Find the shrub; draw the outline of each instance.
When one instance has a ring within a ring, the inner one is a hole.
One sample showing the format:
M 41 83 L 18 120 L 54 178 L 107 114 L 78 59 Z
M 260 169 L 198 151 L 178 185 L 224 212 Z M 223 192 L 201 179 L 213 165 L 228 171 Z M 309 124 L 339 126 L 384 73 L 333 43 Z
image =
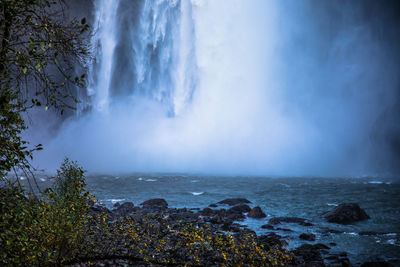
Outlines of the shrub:
M 82 240 L 85 235 L 85 227 L 88 223 L 86 214 L 90 206 L 87 204 L 92 202 L 92 196 L 83 190 L 85 184 L 83 170 L 75 163 L 65 160 L 57 174 L 55 186 L 45 191 L 41 196 L 27 195 L 18 187 L 9 186 L 1 189 L 0 198 L 0 245 L 1 249 L 0 262 L 3 266 L 46 265 L 62 264 L 65 260 L 75 256 L 80 251 Z

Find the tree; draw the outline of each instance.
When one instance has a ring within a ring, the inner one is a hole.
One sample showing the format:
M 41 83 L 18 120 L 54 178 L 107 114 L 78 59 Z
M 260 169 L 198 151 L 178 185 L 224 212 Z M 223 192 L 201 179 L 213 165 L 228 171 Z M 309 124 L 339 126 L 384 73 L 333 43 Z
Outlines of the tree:
M 78 76 L 74 73 L 79 65 L 83 71 L 88 58 L 88 33 L 89 26 L 84 18 L 79 21 L 75 18 L 70 19 L 67 10 L 67 4 L 62 0 L 0 0 L 0 176 L 4 177 L 5 173 L 18 168 L 25 171 L 29 170 L 33 150 L 41 149 L 41 145 L 28 149 L 28 142 L 21 139 L 21 133 L 27 126 L 20 114 L 36 106 L 43 106 L 45 110 L 53 108 L 63 113 L 65 108 L 73 108 L 77 100 L 74 90 L 85 85 L 85 74 Z

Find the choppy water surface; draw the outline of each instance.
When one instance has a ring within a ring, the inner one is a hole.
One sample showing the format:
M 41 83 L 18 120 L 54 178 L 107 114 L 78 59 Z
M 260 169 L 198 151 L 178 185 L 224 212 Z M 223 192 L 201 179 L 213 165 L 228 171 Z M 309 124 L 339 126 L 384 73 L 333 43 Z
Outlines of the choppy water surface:
M 315 227 L 304 227 L 293 224 L 281 225 L 282 228 L 289 228 L 295 231 L 290 233 L 284 232 L 279 234 L 289 237 L 291 247 L 299 245 L 301 241 L 297 238 L 300 233 L 313 233 L 317 235 L 317 242 L 328 244 L 333 242 L 338 244 L 331 249 L 338 252 L 345 251 L 349 254 L 349 258 L 355 263 L 378 257 L 389 259 L 400 258 L 400 183 L 392 178 L 275 178 L 253 177 L 223 177 L 179 175 L 152 175 L 137 174 L 125 176 L 93 175 L 88 176 L 88 187 L 103 204 L 110 206 L 116 202 L 132 201 L 136 205 L 150 198 L 165 198 L 171 207 L 203 208 L 211 204 L 230 197 L 244 197 L 252 201 L 254 205 L 259 205 L 268 215 L 266 219 L 248 219 L 243 223 L 260 233 L 269 232 L 259 227 L 273 217 L 284 216 L 295 216 L 309 219 L 314 223 Z M 356 202 L 371 216 L 370 220 L 346 226 L 324 222 L 318 217 L 321 213 L 331 210 L 337 205 L 344 202 Z M 324 227 L 345 232 L 341 234 L 323 234 Z M 361 237 L 358 233 L 364 231 L 373 231 L 383 233 L 376 235 Z

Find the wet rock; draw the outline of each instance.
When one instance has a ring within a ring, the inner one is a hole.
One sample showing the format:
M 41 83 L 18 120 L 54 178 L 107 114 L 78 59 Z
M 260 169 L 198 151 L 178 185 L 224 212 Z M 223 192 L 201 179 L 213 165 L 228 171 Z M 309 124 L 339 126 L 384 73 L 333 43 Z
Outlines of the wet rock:
M 154 199 L 150 199 L 140 204 L 144 207 L 142 208 L 159 209 L 166 209 L 168 208 L 168 204 L 165 199 L 157 198 Z
M 393 267 L 395 266 L 390 263 L 385 261 L 377 261 L 373 262 L 367 262 L 363 263 L 360 267 Z
M 266 217 L 266 215 L 261 209 L 259 206 L 254 207 L 252 210 L 250 210 L 247 216 L 251 218 L 257 218 L 255 219 L 264 218 Z
M 293 232 L 293 230 L 285 228 L 277 228 L 275 229 L 281 231 L 286 232 Z
M 314 241 L 316 240 L 316 236 L 313 234 L 309 234 L 304 233 L 300 234 L 299 238 L 305 240 L 310 241 Z
M 313 224 L 307 221 L 307 219 L 295 217 L 277 217 L 269 220 L 269 224 L 278 225 L 276 224 L 285 223 L 296 223 L 300 225 L 307 226 L 313 226 Z
M 263 229 L 274 230 L 274 226 L 273 226 L 269 224 L 264 224 L 266 225 L 262 225 L 261 228 Z
M 241 213 L 229 213 L 227 212 L 226 220 L 227 219 L 229 221 L 240 221 L 245 219 L 245 216 Z
M 323 258 L 319 250 L 314 247 L 313 245 L 305 244 L 297 248 L 292 251 L 294 255 L 301 257 L 307 265 L 308 266 L 310 266 L 309 264 L 313 264 L 311 266 L 325 266 Z
M 113 212 L 123 216 L 129 215 L 128 214 L 136 211 L 136 208 L 135 208 L 133 203 L 131 202 L 126 202 L 122 204 L 117 203 L 120 205 L 115 205 L 114 204 L 114 208 L 116 206 L 116 208 L 112 210 Z
M 174 210 L 171 210 L 168 215 L 167 221 L 177 222 L 192 223 L 197 222 L 198 220 L 199 214 L 185 209 L 178 209 Z
M 318 244 L 314 244 L 313 246 L 315 249 L 324 250 L 329 250 L 330 248 L 330 247 L 326 245 L 321 243 L 316 243 Z M 341 256 L 343 256 L 342 254 Z M 345 256 L 347 256 L 346 254 Z
M 229 209 L 228 212 L 235 213 L 241 213 L 250 212 L 251 210 L 251 208 L 246 204 L 240 204 L 242 205 L 237 205 Z
M 248 204 L 252 203 L 248 200 L 244 198 L 227 198 L 229 199 L 225 199 L 217 203 L 219 204 L 223 204 L 231 206 L 242 204 Z
M 217 204 L 210 204 L 209 207 L 214 207 L 212 208 L 218 207 Z
M 263 245 L 267 248 L 271 248 L 271 249 L 276 247 L 280 248 L 287 243 L 281 240 L 282 236 L 278 235 L 274 233 L 270 233 L 266 235 L 260 235 L 257 239 L 258 243 Z
M 353 266 L 348 258 L 343 258 L 339 260 L 340 262 L 342 267 L 351 267 Z
M 205 208 L 199 212 L 201 214 L 199 215 L 205 216 L 209 216 L 213 214 L 214 214 L 214 210 L 213 210 L 209 208 Z
M 341 224 L 349 224 L 351 223 L 369 219 L 370 218 L 364 210 L 360 208 L 358 204 L 354 203 L 344 203 L 336 207 L 331 211 L 322 214 L 322 218 L 323 218 L 329 222 Z

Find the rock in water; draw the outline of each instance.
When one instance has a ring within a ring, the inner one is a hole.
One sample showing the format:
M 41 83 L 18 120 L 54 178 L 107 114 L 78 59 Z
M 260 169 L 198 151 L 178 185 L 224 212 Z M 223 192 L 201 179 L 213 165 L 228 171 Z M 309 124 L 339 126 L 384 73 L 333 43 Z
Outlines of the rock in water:
M 329 222 L 341 224 L 348 224 L 359 221 L 366 220 L 370 218 L 364 210 L 360 208 L 358 204 L 354 203 L 345 203 L 341 204 L 331 211 L 323 214 L 321 216 Z
M 269 224 L 276 225 L 282 223 L 296 223 L 305 226 L 313 226 L 313 224 L 312 224 L 305 219 L 304 218 L 292 217 L 277 217 L 269 220 Z
M 140 204 L 144 207 L 142 208 L 159 209 L 166 209 L 168 208 L 168 204 L 165 199 L 157 198 L 154 199 L 150 199 Z
M 115 209 L 111 210 L 114 212 L 120 215 L 125 216 L 128 214 L 136 211 L 136 208 L 135 208 L 133 203 L 131 202 L 126 202 L 122 204 L 117 203 L 119 204 L 118 205 L 114 205 Z
M 246 204 L 240 204 L 242 205 L 237 205 L 229 209 L 228 212 L 235 213 L 243 213 L 251 211 L 251 208 Z
M 261 209 L 258 205 L 257 207 L 255 207 L 248 213 L 248 217 L 253 218 L 265 218 L 266 216 L 266 215 Z
M 248 204 L 252 203 L 248 200 L 244 198 L 227 198 L 229 199 L 225 199 L 217 203 L 218 204 L 225 204 L 231 206 L 237 205 L 240 204 Z
M 314 241 L 316 240 L 316 236 L 313 234 L 309 234 L 303 233 L 298 237 L 301 239 L 309 241 Z

